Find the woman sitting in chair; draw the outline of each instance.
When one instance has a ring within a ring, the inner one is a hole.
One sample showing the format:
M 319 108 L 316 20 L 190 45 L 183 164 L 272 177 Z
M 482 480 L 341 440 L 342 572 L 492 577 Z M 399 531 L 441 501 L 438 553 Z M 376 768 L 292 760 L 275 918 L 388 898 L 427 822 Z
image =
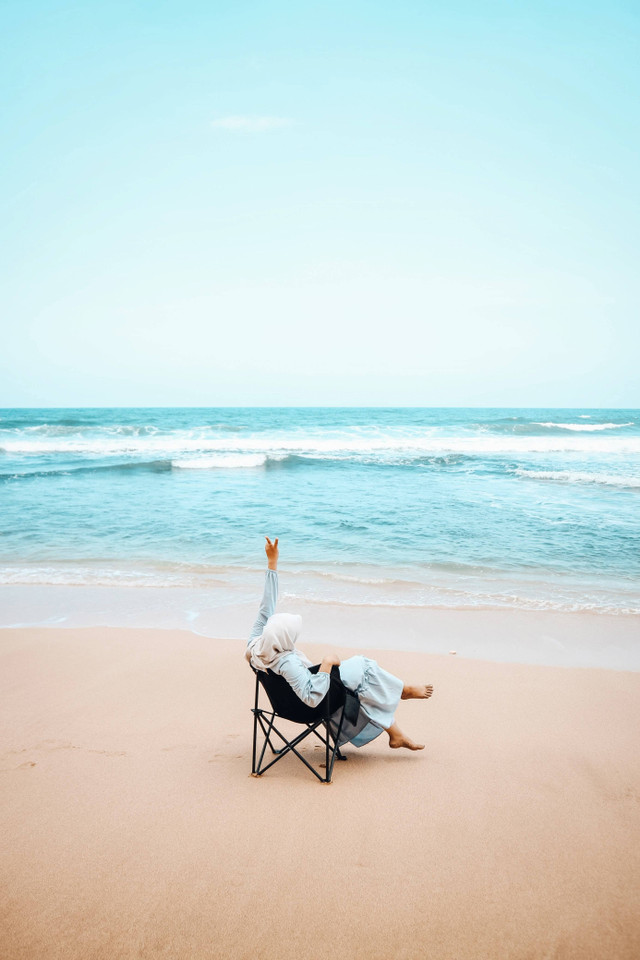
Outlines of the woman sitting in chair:
M 267 536 L 265 549 L 268 562 L 263 600 L 247 646 L 245 657 L 256 670 L 273 672 L 284 677 L 301 700 L 311 707 L 317 706 L 329 691 L 331 670 L 334 665 L 338 666 L 342 683 L 359 697 L 361 711 L 369 721 L 351 742 L 354 746 L 361 746 L 377 737 L 383 730 L 388 733 L 390 748 L 424 749 L 424 744 L 418 744 L 405 735 L 395 722 L 395 711 L 400 699 L 427 699 L 432 695 L 433 687 L 425 684 L 408 685 L 383 669 L 374 660 L 358 655 L 342 661 L 333 655 L 324 658 L 316 674 L 310 671 L 311 661 L 294 646 L 301 629 L 301 617 L 293 614 L 274 614 L 278 593 L 278 537 L 272 542 Z

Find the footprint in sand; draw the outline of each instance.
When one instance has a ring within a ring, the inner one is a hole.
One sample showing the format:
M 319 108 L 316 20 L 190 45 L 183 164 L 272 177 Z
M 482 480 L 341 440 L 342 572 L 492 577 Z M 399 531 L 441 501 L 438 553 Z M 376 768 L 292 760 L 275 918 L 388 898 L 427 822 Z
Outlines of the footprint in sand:
M 224 752 L 219 752 L 214 754 L 214 758 L 208 761 L 210 763 L 220 759 L 225 760 L 230 760 L 234 759 L 239 760 L 246 759 L 246 754 L 236 754 L 232 756 L 228 753 Z M 228 745 L 231 746 L 231 742 L 241 736 L 237 733 L 230 733 L 226 735 L 223 747 Z

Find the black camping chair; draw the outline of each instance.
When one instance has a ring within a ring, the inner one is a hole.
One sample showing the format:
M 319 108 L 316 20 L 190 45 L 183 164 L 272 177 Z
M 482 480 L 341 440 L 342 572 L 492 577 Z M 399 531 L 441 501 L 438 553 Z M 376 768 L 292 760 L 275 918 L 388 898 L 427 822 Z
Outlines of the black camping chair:
M 256 677 L 253 742 L 252 763 L 252 776 L 259 777 L 290 751 L 323 783 L 331 783 L 335 759 L 346 760 L 339 750 L 344 723 L 356 723 L 359 710 L 359 701 L 356 695 L 346 688 L 341 682 L 338 668 L 334 665 L 330 677 L 330 689 L 320 704 L 313 708 L 303 702 L 283 677 L 274 673 L 270 670 L 266 672 L 254 670 Z M 297 749 L 304 740 L 313 733 L 325 746 L 325 777 L 321 776 Z M 302 725 L 304 729 L 290 740 L 275 725 L 276 718 L 283 719 Z M 259 706 L 260 687 L 264 689 L 272 709 L 267 711 Z M 265 737 L 257 763 L 258 741 L 258 725 Z M 263 766 L 267 745 L 271 750 L 273 758 Z M 283 746 L 276 747 L 272 739 L 274 733 L 282 742 Z M 317 665 L 310 670 L 317 673 Z

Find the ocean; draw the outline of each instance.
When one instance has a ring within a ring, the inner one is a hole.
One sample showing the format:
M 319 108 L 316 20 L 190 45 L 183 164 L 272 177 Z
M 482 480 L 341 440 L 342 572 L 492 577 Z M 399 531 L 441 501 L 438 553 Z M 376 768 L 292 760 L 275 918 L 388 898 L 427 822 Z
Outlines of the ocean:
M 208 603 L 244 602 L 255 594 L 256 575 L 264 566 L 264 535 L 280 538 L 282 569 L 287 571 L 286 596 L 336 603 L 444 607 L 640 613 L 640 411 L 618 409 L 224 408 L 80 409 L 5 409 L 0 411 L 0 585 L 179 587 L 206 594 Z M 14 608 L 0 614 L 0 626 L 11 623 Z

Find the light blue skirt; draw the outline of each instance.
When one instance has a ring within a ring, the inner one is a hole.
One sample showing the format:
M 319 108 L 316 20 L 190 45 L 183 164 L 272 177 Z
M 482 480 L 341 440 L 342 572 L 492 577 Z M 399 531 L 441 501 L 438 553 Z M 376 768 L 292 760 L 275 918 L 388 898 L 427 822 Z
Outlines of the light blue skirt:
M 350 742 L 355 746 L 361 746 L 369 742 L 393 725 L 397 708 L 403 688 L 403 682 L 379 666 L 377 661 L 358 655 L 341 662 L 339 669 L 341 679 L 345 686 L 357 694 L 362 712 L 370 722 Z

